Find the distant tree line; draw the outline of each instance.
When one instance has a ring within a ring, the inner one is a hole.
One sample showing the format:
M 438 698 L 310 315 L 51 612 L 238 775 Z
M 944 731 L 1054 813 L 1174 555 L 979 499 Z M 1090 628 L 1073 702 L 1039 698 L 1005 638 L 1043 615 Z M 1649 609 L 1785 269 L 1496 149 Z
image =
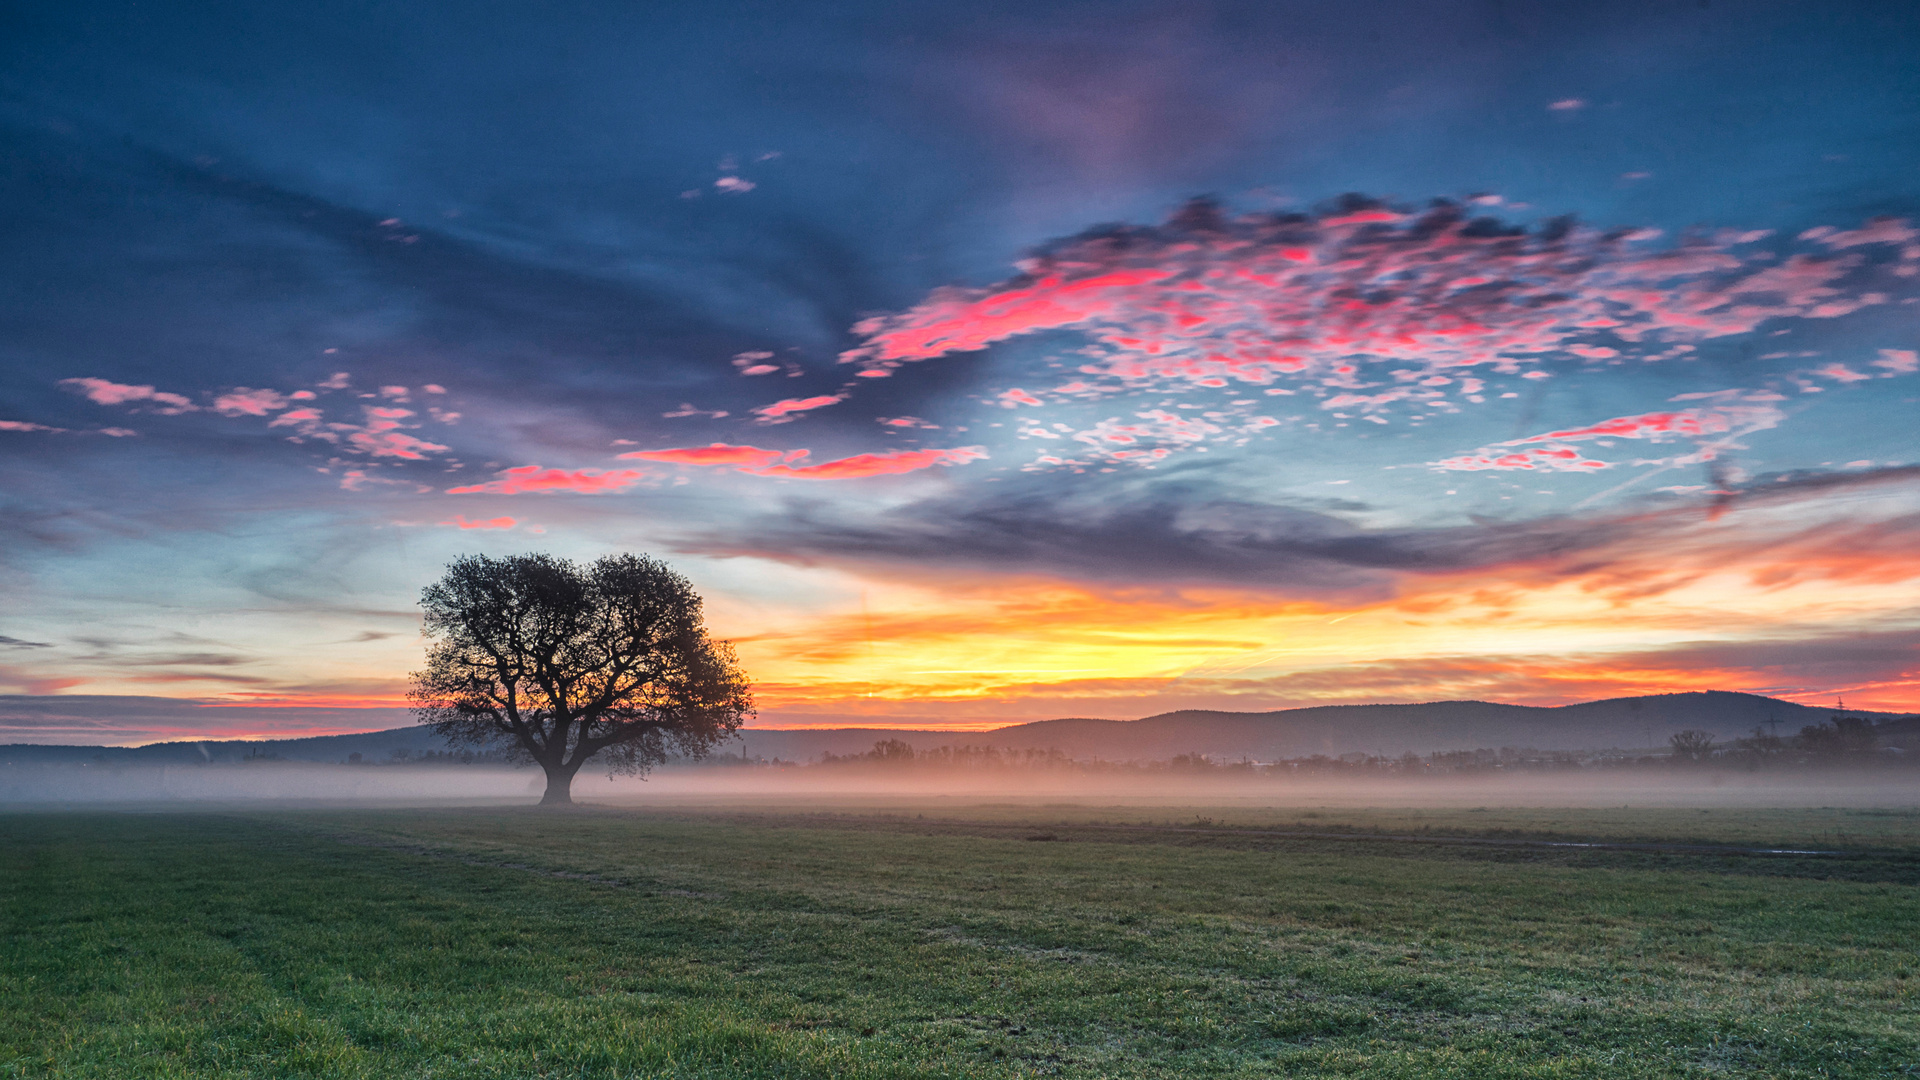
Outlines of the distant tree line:
M 1681 731 L 1670 737 L 1671 758 L 1694 765 L 1715 761 L 1758 763 L 1790 762 L 1817 763 L 1856 762 L 1877 756 L 1882 750 L 1904 756 L 1904 748 L 1880 747 L 1881 728 L 1865 718 L 1835 714 L 1819 724 L 1805 726 L 1795 735 L 1784 738 L 1756 726 L 1750 735 L 1719 746 L 1711 733 L 1695 730 Z
M 519 764 L 513 754 L 502 750 L 461 748 L 445 750 L 414 751 L 408 748 L 395 748 L 383 759 L 371 758 L 358 752 L 350 753 L 344 763 L 352 765 L 463 766 L 506 766 Z

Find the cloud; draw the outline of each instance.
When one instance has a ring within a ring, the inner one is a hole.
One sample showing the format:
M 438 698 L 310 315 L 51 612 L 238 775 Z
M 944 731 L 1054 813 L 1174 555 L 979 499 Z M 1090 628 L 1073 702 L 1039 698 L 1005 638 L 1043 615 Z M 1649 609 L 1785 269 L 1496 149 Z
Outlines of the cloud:
M 1914 373 L 1920 370 L 1920 354 L 1913 350 L 1879 349 L 1881 358 L 1872 362 L 1873 366 L 1887 369 L 1885 377 Z
M 0 634 L 0 648 L 32 649 L 52 647 L 50 643 L 29 641 L 6 636 Z
M 957 566 L 1004 574 L 1043 574 L 1075 579 L 1154 585 L 1173 582 L 1218 583 L 1252 591 L 1291 590 L 1303 595 L 1380 596 L 1392 590 L 1392 571 L 1441 571 L 1529 559 L 1604 544 L 1626 526 L 1604 520 L 1495 522 L 1449 528 L 1370 531 L 1318 510 L 1249 502 L 1210 494 L 1181 477 L 1138 487 L 1065 493 L 1037 476 L 1028 484 L 998 487 L 985 494 L 953 493 L 911 503 L 859 521 L 844 520 L 834 504 L 800 500 L 726 535 L 704 533 L 687 539 L 687 549 L 790 561 L 893 569 L 910 577 L 947 575 Z
M 735 446 L 717 442 L 705 447 L 672 448 L 657 450 L 627 452 L 617 456 L 623 459 L 633 459 L 702 466 L 731 466 L 741 471 L 752 472 L 791 454 L 804 455 L 806 451 L 780 451 L 747 446 Z
M 1920 518 L 1900 518 L 1895 489 L 1916 490 L 1920 467 L 1765 475 L 1684 500 L 1664 497 L 1617 512 L 1561 515 L 1531 519 L 1478 518 L 1463 524 L 1370 528 L 1336 513 L 1371 509 L 1364 504 L 1313 502 L 1280 505 L 1224 496 L 1208 488 L 1192 465 L 1156 474 L 1114 474 L 1066 491 L 1044 476 L 1028 476 L 986 489 L 948 491 L 853 520 L 834 502 L 799 499 L 733 530 L 690 533 L 680 541 L 684 550 L 859 568 L 915 580 L 948 581 L 957 567 L 1003 576 L 1029 574 L 1152 588 L 1210 583 L 1247 592 L 1348 599 L 1390 596 L 1415 577 L 1448 580 L 1494 574 L 1503 588 L 1580 577 L 1599 593 L 1618 588 L 1623 599 L 1693 557 L 1703 570 L 1730 565 L 1745 542 L 1787 561 L 1769 574 L 1843 576 L 1885 571 L 1889 582 L 1920 573 L 1920 563 L 1907 549 L 1920 533 Z M 1815 529 L 1808 522 L 1823 511 L 1844 522 L 1860 491 L 1885 491 L 1890 522 Z M 1794 539 L 1791 545 L 1758 525 L 1728 532 L 1712 522 L 1715 506 L 1773 514 Z M 1838 496 L 1826 511 L 1802 504 Z
M 758 471 L 758 475 L 795 477 L 809 479 L 843 479 L 902 474 L 937 466 L 953 466 L 989 457 L 984 448 L 978 446 L 950 449 L 929 449 L 861 454 L 813 465 L 775 465 Z
M 301 429 L 303 434 L 312 434 L 324 416 L 320 410 L 308 407 L 287 410 L 268 423 L 269 428 L 287 426 L 291 426 Z
M 942 288 L 908 311 L 864 319 L 853 327 L 864 343 L 842 354 L 842 361 L 876 372 L 1046 331 L 1075 331 L 1090 340 L 1081 372 L 1104 379 L 1107 389 L 1305 382 L 1319 394 L 1365 389 L 1372 364 L 1404 364 L 1407 377 L 1481 366 L 1510 374 L 1547 359 L 1668 359 L 1706 339 L 1750 331 L 1772 318 L 1833 318 L 1887 298 L 1844 285 L 1861 263 L 1859 255 L 1797 254 L 1778 261 L 1772 252 L 1746 250 L 1752 234 L 1691 237 L 1664 249 L 1648 248 L 1657 231 L 1593 230 L 1560 218 L 1530 230 L 1480 216 L 1449 200 L 1414 213 L 1351 197 L 1323 213 L 1228 216 L 1208 201 L 1191 203 L 1160 226 L 1111 226 L 1049 244 L 1020 264 L 1020 276 L 984 289 Z M 1894 243 L 1898 231 L 1885 228 L 1861 243 Z
M 1833 362 L 1812 370 L 1811 374 L 1817 375 L 1843 383 L 1866 381 L 1874 376 L 1852 370 L 1841 363 Z
M 161 406 L 154 411 L 167 415 L 174 415 L 197 410 L 189 399 L 181 395 L 158 391 L 151 385 L 120 384 L 94 377 L 62 379 L 59 385 L 79 392 L 97 404 L 116 405 L 151 400 Z
M 769 405 L 751 410 L 764 423 L 784 423 L 794 418 L 793 414 L 817 409 L 833 405 L 843 400 L 843 395 L 822 395 L 804 398 L 791 398 L 782 400 Z
M 346 437 L 347 448 L 375 457 L 392 457 L 410 460 L 424 460 L 427 454 L 447 452 L 450 447 L 420 439 L 401 431 L 401 421 L 414 415 L 411 410 L 393 407 L 366 406 L 366 423 L 362 426 L 335 424 L 329 426 Z
M 1549 441 L 1578 441 L 1601 438 L 1647 439 L 1657 442 L 1679 437 L 1698 438 L 1740 430 L 1747 431 L 1774 426 L 1784 415 L 1778 410 L 1770 406 L 1730 407 L 1656 412 L 1614 418 L 1579 427 L 1553 431 L 1512 441 L 1500 445 L 1519 445 Z
M 1449 471 L 1520 470 L 1578 472 L 1610 468 L 1612 463 L 1584 457 L 1577 449 L 1564 446 L 1548 446 L 1503 453 L 1485 452 L 1458 456 L 1431 463 L 1434 469 Z
M 1609 468 L 1608 462 L 1587 458 L 1565 443 L 1602 439 L 1646 440 L 1658 443 L 1682 438 L 1693 440 L 1699 448 L 1695 454 L 1664 460 L 1660 463 L 1693 463 L 1714 460 L 1739 435 L 1776 426 L 1785 416 L 1779 409 L 1767 404 L 1726 404 L 1712 407 L 1653 412 L 1616 418 L 1508 441 L 1468 454 L 1432 463 L 1433 468 L 1450 471 L 1523 470 L 1581 472 Z M 1687 397 L 1722 396 L 1714 395 L 1683 395 Z M 1521 448 L 1503 452 L 1503 447 Z
M 810 455 L 808 450 L 782 451 L 715 443 L 707 447 L 674 448 L 626 453 L 619 457 L 697 466 L 724 467 L 752 475 L 814 479 L 845 479 L 901 474 L 938 466 L 953 466 L 989 457 L 983 447 L 911 450 L 862 454 L 811 465 L 799 464 Z
M 735 176 L 723 176 L 714 181 L 714 187 L 718 190 L 725 193 L 742 194 L 753 190 L 758 186 L 754 182 Z
M 647 474 L 639 470 L 600 470 L 596 469 L 566 470 L 533 466 L 505 469 L 497 474 L 498 479 L 481 484 L 462 486 L 446 489 L 448 494 L 483 494 L 565 493 L 604 494 L 620 491 L 634 484 Z
M 65 430 L 35 423 L 22 421 L 0 420 L 0 431 L 25 432 L 56 432 Z
M 726 410 L 702 410 L 688 403 L 682 403 L 676 410 L 665 412 L 660 415 L 664 418 L 682 418 L 696 416 L 705 417 L 711 419 L 721 419 L 731 414 Z
M 1551 111 L 1565 113 L 1578 111 L 1587 107 L 1588 101 L 1578 98 L 1567 98 L 1551 102 L 1547 107 Z
M 457 527 L 462 530 L 512 530 L 518 523 L 515 518 L 504 516 L 481 520 L 469 520 L 462 515 L 456 515 L 451 519 L 440 522 L 441 526 Z
M 263 416 L 286 407 L 287 398 L 273 390 L 240 387 L 214 398 L 213 408 L 223 415 L 232 417 L 245 415 Z
M 781 370 L 779 365 L 766 362 L 774 358 L 775 354 L 769 351 L 749 351 L 736 354 L 730 363 L 743 375 L 754 376 L 773 373 Z

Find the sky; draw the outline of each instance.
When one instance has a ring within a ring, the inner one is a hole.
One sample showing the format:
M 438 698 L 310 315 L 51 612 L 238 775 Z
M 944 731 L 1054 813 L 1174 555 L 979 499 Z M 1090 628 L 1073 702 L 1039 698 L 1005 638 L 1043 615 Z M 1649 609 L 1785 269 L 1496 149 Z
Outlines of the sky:
M 689 576 L 756 685 L 760 726 L 885 725 L 971 729 L 1050 717 L 1476 698 L 1534 704 L 1715 688 L 1890 711 L 1920 708 L 1920 66 L 1920 20 L 1905 2 L 901 3 L 27 2 L 0 13 L 0 685 L 0 741 L 105 743 L 389 728 L 422 657 L 417 595 L 460 554 L 651 552 Z

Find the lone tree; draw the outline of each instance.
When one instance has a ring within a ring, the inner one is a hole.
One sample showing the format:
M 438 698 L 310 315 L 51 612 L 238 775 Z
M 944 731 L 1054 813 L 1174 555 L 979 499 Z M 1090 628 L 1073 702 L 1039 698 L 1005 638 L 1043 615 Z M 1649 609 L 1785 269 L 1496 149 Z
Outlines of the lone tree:
M 540 553 L 503 557 L 463 556 L 422 593 L 428 651 L 410 695 L 417 718 L 454 744 L 504 744 L 511 755 L 540 764 L 548 778 L 542 805 L 571 804 L 570 784 L 581 767 L 596 754 L 612 773 L 642 774 L 674 753 L 698 758 L 735 732 L 752 710 L 750 687 L 728 643 L 711 641 L 704 626 L 701 600 L 686 579 L 656 559 L 628 554 L 604 557 L 586 565 Z
M 1669 738 L 1673 759 L 1694 762 L 1703 761 L 1710 756 L 1715 739 L 1714 735 L 1708 732 L 1695 729 L 1687 729 L 1674 734 Z

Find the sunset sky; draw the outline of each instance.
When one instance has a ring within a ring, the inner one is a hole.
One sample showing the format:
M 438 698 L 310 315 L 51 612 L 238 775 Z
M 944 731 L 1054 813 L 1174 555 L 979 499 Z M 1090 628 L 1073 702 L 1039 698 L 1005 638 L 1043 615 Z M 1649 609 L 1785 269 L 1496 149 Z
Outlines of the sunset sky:
M 40 0 L 0 20 L 0 490 L 0 741 L 114 742 L 391 728 L 422 650 L 416 596 L 458 554 L 652 552 L 690 576 L 757 685 L 761 726 L 869 724 L 975 728 L 1049 717 L 1472 698 L 1538 704 L 1715 688 L 1887 710 L 1920 709 L 1920 222 L 1920 23 L 1910 2 L 1328 3 L 126 3 Z

